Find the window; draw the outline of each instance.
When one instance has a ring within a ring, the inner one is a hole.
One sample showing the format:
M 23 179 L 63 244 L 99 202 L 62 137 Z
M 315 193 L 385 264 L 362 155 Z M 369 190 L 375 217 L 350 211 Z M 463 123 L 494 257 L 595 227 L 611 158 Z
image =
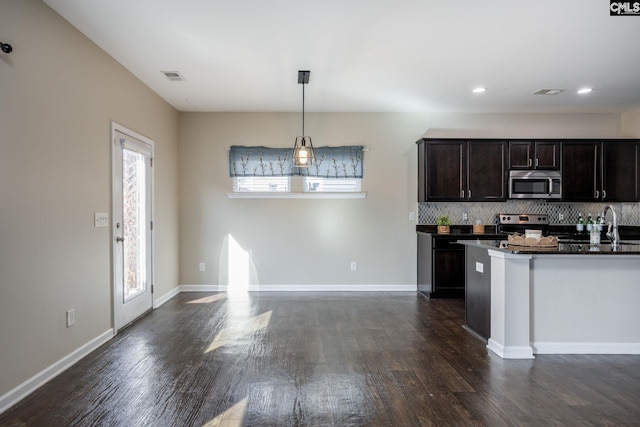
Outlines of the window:
M 290 192 L 290 177 L 286 176 L 247 176 L 245 177 L 237 176 L 233 178 L 233 192 Z
M 315 159 L 312 165 L 307 168 L 295 168 L 292 161 L 293 148 L 273 148 L 261 146 L 232 146 L 229 151 L 229 175 L 233 180 L 233 193 L 239 193 L 275 193 L 264 197 L 281 197 L 276 193 L 290 193 L 294 196 L 298 197 L 304 193 L 310 194 L 315 193 L 344 193 L 336 197 L 345 198 L 355 198 L 346 193 L 361 193 L 361 182 L 363 175 L 363 146 L 319 147 L 314 147 Z M 292 192 L 291 175 L 296 177 L 293 183 L 295 187 Z M 247 194 L 246 197 L 260 197 L 260 194 L 253 196 Z M 331 197 L 331 194 L 327 194 L 319 197 Z M 303 193 L 299 192 L 302 186 Z
M 313 177 L 303 177 L 303 192 L 361 192 L 361 178 L 335 178 Z

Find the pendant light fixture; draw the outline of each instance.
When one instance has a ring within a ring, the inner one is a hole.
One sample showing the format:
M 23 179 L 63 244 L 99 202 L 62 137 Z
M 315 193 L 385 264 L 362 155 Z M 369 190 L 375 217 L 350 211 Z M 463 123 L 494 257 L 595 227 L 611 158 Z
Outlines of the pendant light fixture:
M 298 71 L 298 83 L 302 85 L 302 136 L 296 137 L 293 154 L 293 163 L 295 168 L 308 168 L 313 162 L 315 158 L 311 137 L 305 135 L 304 120 L 304 115 L 305 111 L 304 106 L 304 85 L 309 82 L 310 71 Z

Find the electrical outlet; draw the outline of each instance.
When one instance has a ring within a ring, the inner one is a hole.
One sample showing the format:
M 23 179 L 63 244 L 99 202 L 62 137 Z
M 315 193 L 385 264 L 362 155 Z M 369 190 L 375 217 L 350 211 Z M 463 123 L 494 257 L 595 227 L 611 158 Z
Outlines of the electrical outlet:
M 559 213 L 558 216 L 559 221 L 563 221 L 564 219 L 564 215 L 563 213 Z
M 353 271 L 357 271 L 357 263 L 356 261 L 352 261 L 350 264 L 350 270 Z
M 462 216 L 462 220 L 466 222 L 467 220 L 468 222 L 468 214 L 467 212 L 463 212 Z
M 412 211 L 410 211 L 409 214 L 409 219 L 410 221 L 414 221 L 415 219 L 415 213 Z
M 206 266 L 205 262 L 200 262 L 199 265 L 199 271 L 202 272 L 206 271 Z
M 66 312 L 66 326 L 67 328 L 72 327 L 75 323 L 75 310 L 73 309 L 71 309 Z

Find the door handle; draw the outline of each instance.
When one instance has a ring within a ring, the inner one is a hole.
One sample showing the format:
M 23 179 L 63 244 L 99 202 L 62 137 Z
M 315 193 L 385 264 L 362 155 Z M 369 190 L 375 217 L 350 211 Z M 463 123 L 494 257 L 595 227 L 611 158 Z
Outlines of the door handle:
M 120 236 L 117 236 L 115 240 L 119 243 L 124 242 L 125 238 Z

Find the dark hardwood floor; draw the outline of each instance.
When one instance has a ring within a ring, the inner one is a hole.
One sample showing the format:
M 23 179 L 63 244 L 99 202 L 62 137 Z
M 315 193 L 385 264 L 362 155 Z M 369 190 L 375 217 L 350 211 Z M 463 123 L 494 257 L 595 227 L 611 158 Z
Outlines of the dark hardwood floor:
M 242 296 L 219 294 L 183 293 L 120 333 L 110 341 L 0 416 L 0 426 L 411 426 L 520 425 L 539 426 L 562 425 L 640 425 L 640 356 L 539 356 L 534 360 L 503 360 L 487 352 L 484 343 L 461 328 L 464 317 L 462 300 L 429 300 L 416 293 L 252 293 Z

